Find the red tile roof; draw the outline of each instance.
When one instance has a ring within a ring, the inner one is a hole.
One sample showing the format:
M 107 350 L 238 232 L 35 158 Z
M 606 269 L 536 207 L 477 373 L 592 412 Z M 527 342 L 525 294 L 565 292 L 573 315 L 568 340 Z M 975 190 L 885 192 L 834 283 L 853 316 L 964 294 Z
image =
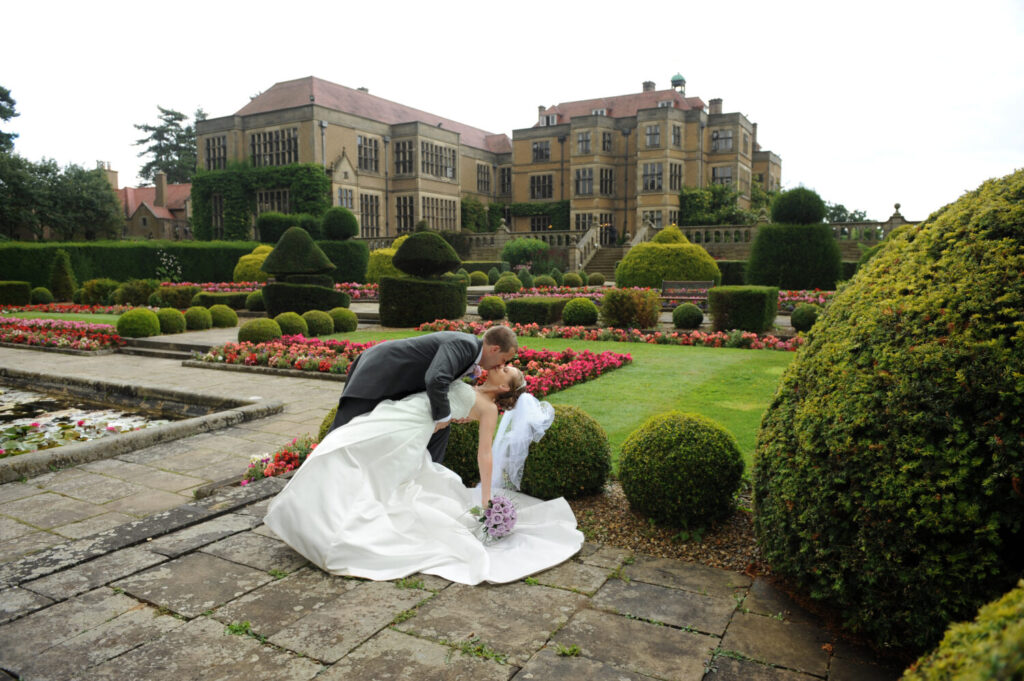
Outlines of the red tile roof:
M 162 210 L 167 212 L 166 216 L 160 213 L 161 209 L 154 206 L 156 187 L 126 187 L 119 189 L 117 193 L 122 205 L 125 217 L 130 218 L 141 204 L 146 204 L 156 217 L 169 219 L 173 217 L 169 211 L 179 210 L 184 211 L 186 202 L 190 196 L 191 183 L 183 184 L 167 184 L 165 194 L 165 206 Z
M 410 122 L 422 122 L 432 126 L 440 125 L 445 129 L 459 133 L 462 144 L 496 153 L 511 151 L 511 143 L 507 135 L 495 134 L 388 100 L 354 89 L 310 76 L 304 78 L 276 83 L 271 88 L 252 99 L 247 105 L 237 111 L 235 115 L 243 116 L 308 105 L 312 102 L 324 107 L 393 125 Z
M 595 109 L 605 109 L 607 116 L 618 118 L 635 116 L 638 110 L 657 107 L 660 101 L 671 100 L 674 108 L 684 110 L 704 108 L 705 104 L 699 97 L 685 97 L 673 89 L 652 91 L 609 97 L 560 103 L 541 112 L 542 115 L 558 114 L 557 124 L 565 123 L 577 116 L 590 116 Z M 540 126 L 538 121 L 533 127 Z

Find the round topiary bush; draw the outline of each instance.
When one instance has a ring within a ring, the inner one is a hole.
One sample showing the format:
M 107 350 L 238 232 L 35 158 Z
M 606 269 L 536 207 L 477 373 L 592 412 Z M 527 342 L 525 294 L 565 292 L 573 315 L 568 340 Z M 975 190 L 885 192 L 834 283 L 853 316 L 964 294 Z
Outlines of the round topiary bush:
M 434 278 L 458 268 L 461 261 L 452 246 L 436 232 L 425 231 L 414 233 L 408 236 L 407 240 L 398 247 L 393 257 L 393 265 L 399 270 L 415 277 Z
M 583 284 L 583 280 L 578 274 L 570 272 L 571 273 L 566 273 L 563 277 L 563 285 L 569 287 L 581 287 Z
M 301 315 L 307 325 L 309 336 L 314 337 L 333 334 L 335 331 L 335 325 L 333 317 L 326 312 L 318 310 L 310 310 Z M 334 308 L 337 309 L 346 309 L 344 308 Z
M 758 432 L 754 473 L 755 527 L 764 557 L 773 570 L 837 612 L 848 628 L 880 645 L 923 649 L 936 643 L 948 622 L 967 618 L 1024 573 L 1024 433 L 1020 416 L 1024 402 L 1024 334 L 1019 326 L 1024 307 L 1024 169 L 971 191 L 918 224 L 904 226 L 889 235 L 886 246 L 835 296 L 786 371 Z
M 382 248 L 370 252 L 367 266 L 366 277 L 367 282 L 372 283 L 380 283 L 384 276 L 393 277 L 401 277 L 405 275 L 393 265 L 393 260 L 396 250 L 393 248 Z
M 791 314 L 791 324 L 796 331 L 801 332 L 807 332 L 815 323 L 822 308 L 817 305 L 806 303 L 801 303 L 796 306 Z
M 591 286 L 601 286 L 605 284 L 605 277 L 602 273 L 598 272 L 593 272 L 588 275 L 587 283 Z
M 277 315 L 274 320 L 282 330 L 283 335 L 307 335 L 309 330 L 306 321 L 298 314 L 294 312 L 285 312 Z
M 247 295 L 245 303 L 245 308 L 250 311 L 264 311 L 265 307 L 262 292 L 260 289 Z
M 359 229 L 358 220 L 352 211 L 342 206 L 336 206 L 328 209 L 323 215 L 321 222 L 321 230 L 324 239 L 338 241 L 349 239 L 358 236 Z
M 733 498 L 739 487 L 744 467 L 742 455 L 734 437 L 715 422 L 699 415 L 673 411 L 652 417 L 627 437 L 622 446 L 619 464 L 619 478 L 624 492 L 632 508 L 662 524 L 683 528 L 702 527 L 727 515 L 733 509 Z
M 503 319 L 506 314 L 506 304 L 502 298 L 495 296 L 486 296 L 481 298 L 477 306 L 478 313 L 483 320 L 494 320 Z
M 217 328 L 224 328 L 233 327 L 238 324 L 238 317 L 236 312 L 231 308 L 226 305 L 220 304 L 216 304 L 209 308 L 211 316 L 212 325 Z
M 564 282 L 564 276 L 560 269 L 555 267 L 550 271 L 550 275 L 555 282 L 557 286 L 562 286 Z
M 575 298 L 566 303 L 562 311 L 562 320 L 566 325 L 575 326 L 590 326 L 596 324 L 599 313 L 597 306 L 593 301 L 587 298 Z
M 480 480 L 478 461 L 478 446 L 479 424 L 476 420 L 465 423 L 451 423 L 449 437 L 445 455 L 443 465 L 459 475 L 466 486 L 475 486 Z
M 677 225 L 670 225 L 657 232 L 651 241 L 655 243 L 688 243 L 689 241 L 682 232 Z
M 184 332 L 187 327 L 186 318 L 179 310 L 169 307 L 165 307 L 158 310 L 156 313 L 158 320 L 161 334 L 176 334 Z
M 50 290 L 44 287 L 36 287 L 30 290 L 30 300 L 32 304 L 48 304 L 54 302 L 54 297 Z
M 771 219 L 773 223 L 794 224 L 801 224 L 806 225 L 820 223 L 826 218 L 827 209 L 823 200 L 815 191 L 802 187 L 780 192 L 774 199 L 771 206 Z
M 234 282 L 266 282 L 270 275 L 262 269 L 262 265 L 270 251 L 266 251 L 258 254 L 254 252 L 240 257 L 233 271 L 232 278 Z M 258 248 L 271 248 L 268 246 L 262 246 Z
M 261 318 L 247 321 L 239 328 L 238 335 L 238 342 L 244 342 L 261 343 L 280 338 L 283 334 L 280 326 L 272 319 Z
M 1008 680 L 1024 679 L 1024 581 L 1019 581 L 1016 587 L 998 599 L 982 607 L 973 621 L 951 624 L 938 648 L 922 657 L 905 672 L 900 681 L 966 681 L 1003 679 Z
M 557 285 L 555 280 L 549 275 L 539 275 L 534 278 L 534 288 L 554 287 Z
M 516 293 L 522 289 L 522 282 L 513 274 L 509 273 L 501 276 L 494 284 L 493 289 L 495 293 Z
M 638 287 L 660 289 L 663 281 L 714 281 L 717 286 L 721 280 L 721 273 L 715 261 L 701 245 L 686 243 L 672 243 L 668 244 L 644 242 L 630 249 L 616 267 L 615 276 L 615 285 L 623 288 Z
M 484 286 L 489 284 L 489 279 L 486 273 L 479 271 L 474 271 L 469 274 L 469 285 L 476 286 Z
M 189 330 L 204 330 L 212 327 L 212 316 L 208 308 L 200 306 L 193 306 L 188 308 L 184 314 L 186 321 L 186 328 Z
M 684 303 L 674 308 L 672 314 L 673 326 L 678 329 L 693 330 L 699 328 L 703 322 L 704 316 L 702 310 L 696 305 L 692 303 Z
M 606 433 L 597 421 L 580 409 L 566 405 L 554 405 L 555 419 L 540 441 L 531 444 L 520 487 L 524 493 L 543 499 L 552 499 L 562 496 L 570 499 L 597 493 L 601 491 L 611 470 L 610 447 Z
M 338 333 L 348 333 L 356 330 L 358 326 L 358 319 L 356 314 L 351 309 L 343 307 L 337 307 L 330 310 L 328 314 L 331 318 L 333 322 L 333 332 Z
M 146 337 L 159 335 L 161 331 L 160 321 L 154 312 L 146 308 L 136 308 L 127 311 L 117 318 L 116 329 L 119 336 L 131 338 Z
M 497 282 L 501 275 L 500 271 L 495 267 L 491 267 L 486 274 L 488 281 L 488 283 L 493 285 Z

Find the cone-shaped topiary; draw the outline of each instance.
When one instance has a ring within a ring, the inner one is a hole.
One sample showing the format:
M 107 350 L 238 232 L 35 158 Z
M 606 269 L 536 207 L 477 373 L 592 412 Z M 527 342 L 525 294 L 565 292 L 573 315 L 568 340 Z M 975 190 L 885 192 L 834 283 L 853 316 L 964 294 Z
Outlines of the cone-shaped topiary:
M 456 252 L 447 241 L 436 232 L 417 232 L 409 235 L 407 240 L 398 247 L 393 258 L 393 265 L 401 271 L 416 277 L 435 278 L 458 267 L 461 262 Z
M 350 210 L 342 206 L 336 206 L 329 209 L 323 214 L 321 222 L 322 235 L 325 240 L 341 241 L 358 236 L 359 230 L 358 220 Z
M 204 330 L 212 327 L 212 317 L 208 308 L 200 306 L 193 306 L 188 308 L 184 314 L 186 321 L 186 328 L 189 330 Z
M 64 249 L 58 249 L 51 264 L 49 288 L 55 300 L 63 302 L 71 301 L 74 292 L 78 287 L 69 255 Z
M 335 325 L 334 320 L 327 312 L 316 310 L 305 311 L 301 316 L 306 322 L 309 336 L 314 337 L 333 334 Z M 344 308 L 334 308 L 337 309 L 346 309 Z
M 562 320 L 566 325 L 575 326 L 588 326 L 596 324 L 599 313 L 598 309 L 594 302 L 587 298 L 574 298 L 567 303 L 562 311 Z
M 551 499 L 563 496 L 570 499 L 593 494 L 601 491 L 611 470 L 610 446 L 605 432 L 598 422 L 585 412 L 575 407 L 564 405 L 554 405 L 555 419 L 540 441 L 531 444 L 523 475 L 521 489 L 524 493 L 543 499 Z
M 272 319 L 261 318 L 247 321 L 239 328 L 238 335 L 238 341 L 243 342 L 262 343 L 279 338 L 283 335 L 280 326 Z
M 236 312 L 231 308 L 226 305 L 220 304 L 215 304 L 209 308 L 213 327 L 220 328 L 227 328 L 236 326 L 238 323 L 238 317 Z
M 358 326 L 358 319 L 356 314 L 350 309 L 343 307 L 336 307 L 327 312 L 333 321 L 333 331 L 336 333 L 348 333 L 356 330 Z
M 555 282 L 557 286 L 562 286 L 564 279 L 563 274 L 559 268 L 555 267 L 550 271 L 550 275 Z
M 160 328 L 160 333 L 165 335 L 181 333 L 186 330 L 186 320 L 184 314 L 172 307 L 166 307 L 159 309 L 156 313 Z
M 741 482 L 744 465 L 742 455 L 734 437 L 715 422 L 699 415 L 673 411 L 652 417 L 627 437 L 622 446 L 619 468 L 619 479 L 631 507 L 662 524 L 684 528 L 702 527 L 725 516 L 733 507 L 733 497 Z
M 161 331 L 161 325 L 156 313 L 146 308 L 136 308 L 127 311 L 118 317 L 116 328 L 118 335 L 131 338 L 146 337 L 159 335 Z
M 487 283 L 492 285 L 497 282 L 501 275 L 500 271 L 495 267 L 491 267 L 486 274 L 487 279 Z
M 309 331 L 306 321 L 298 314 L 294 312 L 284 312 L 273 318 L 278 325 L 284 335 L 307 335 Z
M 905 225 L 889 235 L 886 246 L 838 292 L 808 334 L 808 341 L 788 368 L 759 429 L 755 460 L 755 527 L 764 558 L 776 572 L 837 612 L 849 628 L 879 644 L 921 649 L 935 644 L 948 622 L 972 617 L 979 606 L 1003 592 L 1024 572 L 1024 360 L 1024 226 L 1024 174 L 1024 170 L 987 182 L 917 225 Z
M 521 268 L 516 274 L 517 278 L 519 278 L 524 288 L 532 288 L 535 286 L 534 277 L 527 268 Z
M 299 227 L 290 227 L 283 234 L 271 253 L 267 256 L 261 266 L 263 271 L 275 275 L 298 274 L 315 274 L 328 272 L 336 268 L 323 251 L 317 246 L 307 231 Z

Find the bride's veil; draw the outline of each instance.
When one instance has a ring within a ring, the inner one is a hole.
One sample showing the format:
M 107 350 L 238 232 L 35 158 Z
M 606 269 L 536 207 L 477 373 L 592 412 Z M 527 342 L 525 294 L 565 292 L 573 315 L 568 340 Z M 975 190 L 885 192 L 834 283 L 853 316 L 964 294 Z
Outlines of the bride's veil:
M 504 414 L 499 424 L 492 448 L 492 489 L 519 489 L 530 444 L 539 441 L 554 420 L 554 409 L 550 403 L 538 400 L 531 394 L 525 393 L 518 398 L 515 408 Z

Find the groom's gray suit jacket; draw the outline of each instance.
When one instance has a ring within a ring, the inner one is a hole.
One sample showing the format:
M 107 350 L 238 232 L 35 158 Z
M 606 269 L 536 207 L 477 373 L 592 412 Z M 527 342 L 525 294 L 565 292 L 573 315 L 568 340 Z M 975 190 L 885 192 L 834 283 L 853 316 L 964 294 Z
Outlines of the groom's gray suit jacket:
M 451 414 L 448 398 L 448 387 L 469 370 L 481 352 L 483 342 L 472 335 L 460 332 L 444 331 L 412 338 L 387 341 L 364 350 L 351 366 L 332 429 L 339 427 L 359 415 L 370 411 L 383 399 L 396 400 L 417 392 L 426 391 L 430 401 L 432 418 L 436 421 Z M 428 446 L 433 460 L 439 462 L 443 459 L 450 429 L 444 428 L 435 434 Z

